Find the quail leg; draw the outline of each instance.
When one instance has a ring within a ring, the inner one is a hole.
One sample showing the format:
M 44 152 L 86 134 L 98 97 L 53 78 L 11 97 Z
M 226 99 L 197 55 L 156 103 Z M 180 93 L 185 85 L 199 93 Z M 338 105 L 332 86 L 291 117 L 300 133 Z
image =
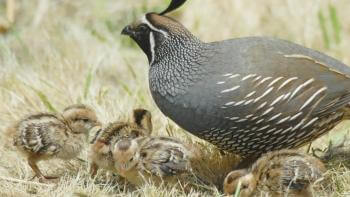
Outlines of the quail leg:
M 45 182 L 47 180 L 52 179 L 56 179 L 59 177 L 51 176 L 44 176 L 40 170 L 37 165 L 38 158 L 36 157 L 28 157 L 28 163 L 30 167 L 31 167 L 35 174 L 34 178 L 35 177 L 38 177 L 39 178 L 39 182 Z
M 350 146 L 344 144 L 349 140 L 348 134 L 346 135 L 345 135 L 341 143 L 337 145 L 333 145 L 332 141 L 330 141 L 328 146 L 325 151 L 318 148 L 316 149 L 312 149 L 313 155 L 314 156 L 320 159 L 325 162 L 330 162 L 334 160 L 342 160 L 350 155 Z M 321 154 L 316 154 L 319 153 Z
M 91 178 L 94 178 L 95 177 L 97 173 L 98 167 L 96 163 L 92 163 L 90 168 L 90 172 Z
M 306 153 L 310 153 L 310 151 L 312 148 L 312 142 L 310 142 L 307 147 Z

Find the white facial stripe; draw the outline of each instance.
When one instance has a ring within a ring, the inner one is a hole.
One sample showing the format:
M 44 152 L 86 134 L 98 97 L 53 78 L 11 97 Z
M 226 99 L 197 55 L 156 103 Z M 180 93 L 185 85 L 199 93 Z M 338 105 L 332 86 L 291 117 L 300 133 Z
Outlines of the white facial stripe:
M 141 22 L 149 26 L 151 30 L 152 29 L 154 31 L 161 33 L 167 38 L 168 37 L 168 33 L 163 30 L 158 29 L 151 24 L 146 18 L 146 15 L 144 15 L 141 20 Z
M 155 53 L 155 40 L 153 32 L 150 32 L 150 39 L 149 37 L 150 43 L 151 56 L 151 60 L 150 65 L 153 64 Z

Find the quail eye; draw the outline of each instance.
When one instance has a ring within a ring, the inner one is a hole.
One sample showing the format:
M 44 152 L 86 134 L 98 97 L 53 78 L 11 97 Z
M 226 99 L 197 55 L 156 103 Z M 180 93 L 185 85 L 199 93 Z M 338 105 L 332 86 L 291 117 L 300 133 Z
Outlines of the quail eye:
M 145 25 L 143 24 L 138 27 L 139 31 L 147 31 L 148 29 L 149 28 Z
M 130 158 L 129 162 L 132 162 L 133 160 L 133 158 Z

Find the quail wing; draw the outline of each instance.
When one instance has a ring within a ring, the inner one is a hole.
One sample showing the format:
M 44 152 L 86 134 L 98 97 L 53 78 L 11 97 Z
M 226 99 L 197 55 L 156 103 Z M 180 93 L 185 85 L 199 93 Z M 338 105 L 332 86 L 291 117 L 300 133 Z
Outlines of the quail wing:
M 288 188 L 296 190 L 299 190 L 304 189 L 314 182 L 318 179 L 322 177 L 322 173 L 317 167 L 312 165 L 312 164 L 305 160 L 295 159 L 289 159 L 285 164 L 283 170 L 283 172 L 281 178 L 282 184 Z
M 184 152 L 177 147 L 163 147 L 159 149 L 154 149 L 151 147 L 141 150 L 142 164 L 142 169 L 151 173 L 152 174 L 162 177 L 177 175 L 187 171 L 189 166 L 188 161 Z
M 248 154 L 303 145 L 311 138 L 315 138 L 331 129 L 342 119 L 344 106 L 350 102 L 350 90 L 349 69 L 341 69 L 342 64 L 336 60 L 327 58 L 321 54 L 307 49 L 301 49 L 286 41 L 277 41 L 273 39 L 264 39 L 252 38 L 248 40 L 243 39 L 227 41 L 221 44 L 213 61 L 221 58 L 219 73 L 217 67 L 211 67 L 207 69 L 215 69 L 216 75 L 206 79 L 209 81 L 215 79 L 211 84 L 203 84 L 210 87 L 195 87 L 203 91 L 197 103 L 202 103 L 197 111 L 215 110 L 209 114 L 212 118 L 209 125 L 211 129 L 205 137 L 217 145 L 226 149 L 242 152 Z M 204 96 L 206 90 L 210 91 L 215 90 L 215 95 L 211 92 L 209 97 Z M 230 51 L 237 51 L 238 54 L 228 57 Z M 210 61 L 208 65 L 215 65 L 216 63 Z M 201 101 L 209 98 L 214 101 Z M 215 108 L 209 103 L 216 103 Z M 299 67 L 305 68 L 301 73 Z M 204 116 L 198 113 L 198 117 Z M 231 139 L 235 138 L 235 144 Z M 260 140 L 263 135 L 264 140 Z
M 52 118 L 52 121 L 40 123 L 37 123 L 29 121 L 24 121 L 19 124 L 18 128 L 20 133 L 18 138 L 16 138 L 14 144 L 22 146 L 25 150 L 34 153 L 50 155 L 54 155 L 58 153 L 61 149 L 61 145 L 56 142 L 57 134 L 62 136 L 66 135 L 66 126 L 61 122 L 54 117 L 49 117 L 47 118 Z

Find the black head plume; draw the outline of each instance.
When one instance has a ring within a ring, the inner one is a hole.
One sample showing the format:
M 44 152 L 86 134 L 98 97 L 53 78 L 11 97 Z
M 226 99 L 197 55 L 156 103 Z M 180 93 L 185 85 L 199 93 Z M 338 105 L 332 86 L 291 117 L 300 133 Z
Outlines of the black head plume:
M 186 0 L 172 0 L 170 4 L 167 9 L 166 9 L 158 15 L 163 15 L 168 13 L 172 11 L 177 9 L 178 8 L 186 2 Z

